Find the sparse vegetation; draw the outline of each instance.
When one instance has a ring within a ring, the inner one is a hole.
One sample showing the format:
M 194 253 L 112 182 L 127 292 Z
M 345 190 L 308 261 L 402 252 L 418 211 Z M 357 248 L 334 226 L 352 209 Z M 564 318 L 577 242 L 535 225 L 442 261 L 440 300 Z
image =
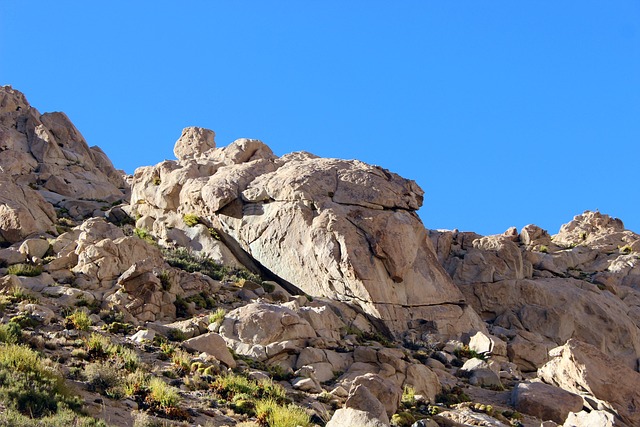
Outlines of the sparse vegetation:
M 549 251 L 548 247 L 545 245 L 539 245 L 537 248 L 538 251 L 542 253 L 548 253 Z
M 65 405 L 72 408 L 79 408 L 80 404 L 78 399 L 70 393 L 62 377 L 51 362 L 42 359 L 39 354 L 25 346 L 18 344 L 0 344 L 0 400 L 9 408 L 24 414 L 28 414 L 33 418 L 38 418 L 56 413 L 61 408 Z
M 16 264 L 9 266 L 7 270 L 7 274 L 11 274 L 13 275 L 20 276 L 33 277 L 38 276 L 43 272 L 42 266 L 20 263 L 21 264 Z
M 237 269 L 228 267 L 217 263 L 207 256 L 197 255 L 183 248 L 177 249 L 166 249 L 163 251 L 166 261 L 173 267 L 181 269 L 190 272 L 199 272 L 208 276 L 216 280 L 222 280 L 235 282 L 242 278 L 252 281 L 259 284 L 263 284 L 260 277 L 244 269 Z
M 136 236 L 150 244 L 156 244 L 155 238 L 153 236 L 149 231 L 143 228 L 134 228 L 134 233 Z
M 92 322 L 85 310 L 76 310 L 65 318 L 67 327 L 83 331 L 87 331 L 92 324 Z
M 209 315 L 208 319 L 210 324 L 217 323 L 222 323 L 226 315 L 226 311 L 222 308 L 218 308 L 213 312 Z
M 629 245 L 625 245 L 619 248 L 620 252 L 621 253 L 627 255 L 631 253 L 633 251 L 631 246 Z
M 292 404 L 284 406 L 273 400 L 267 399 L 256 402 L 256 406 L 255 411 L 257 420 L 260 424 L 275 427 L 305 427 L 310 425 L 310 417 L 304 409 Z
M 187 227 L 192 227 L 200 223 L 200 217 L 195 214 L 191 213 L 187 213 L 183 215 L 183 221 Z

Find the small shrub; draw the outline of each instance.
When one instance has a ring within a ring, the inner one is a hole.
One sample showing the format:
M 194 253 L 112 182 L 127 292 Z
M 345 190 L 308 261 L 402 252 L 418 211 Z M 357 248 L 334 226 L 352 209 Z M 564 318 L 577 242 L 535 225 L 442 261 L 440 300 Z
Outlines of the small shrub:
M 15 323 L 23 329 L 30 328 L 35 328 L 41 324 L 40 320 L 30 315 L 26 314 L 20 314 L 15 316 L 10 319 L 10 323 Z
M 548 253 L 549 251 L 548 247 L 545 245 L 539 245 L 537 249 L 538 249 L 539 252 L 544 253 Z
M 113 350 L 114 345 L 108 337 L 101 335 L 97 333 L 92 333 L 89 337 L 85 339 L 85 347 L 87 351 L 90 358 L 96 358 L 104 357 L 110 354 Z
M 104 421 L 95 419 L 88 416 L 81 415 L 62 405 L 61 408 L 54 414 L 48 415 L 35 420 L 13 409 L 8 409 L 0 414 L 0 425 L 4 427 L 67 427 L 71 426 L 76 427 L 108 427 Z
M 158 176 L 154 176 L 152 180 L 153 185 L 157 186 L 161 184 L 161 178 Z
M 393 415 L 390 421 L 392 427 L 409 427 L 416 422 L 415 418 L 411 413 L 407 412 L 400 412 Z
M 137 371 L 130 373 L 125 377 L 122 385 L 122 389 L 125 396 L 133 397 L 141 393 L 147 387 L 149 382 L 149 377 L 144 371 L 138 370 Z
M 183 215 L 183 221 L 188 227 L 192 227 L 196 225 L 200 222 L 200 218 L 196 215 L 191 213 L 187 213 Z
M 413 387 L 409 386 L 404 386 L 403 392 L 401 400 L 402 404 L 406 407 L 410 407 L 414 406 L 416 402 L 415 395 L 415 390 Z
M 0 342 L 10 344 L 16 344 L 21 340 L 22 336 L 22 330 L 19 324 L 12 322 L 8 322 L 10 323 L 0 325 Z
M 88 363 L 84 368 L 84 376 L 88 383 L 90 389 L 98 392 L 102 394 L 113 395 L 114 390 L 119 384 L 120 386 L 121 379 L 117 369 L 112 364 L 100 362 L 96 362 L 92 363 Z
M 135 228 L 134 230 L 134 234 L 139 238 L 151 244 L 156 244 L 155 240 L 151 233 L 147 230 L 143 228 Z
M 161 379 L 157 377 L 150 378 L 148 385 L 149 393 L 147 396 L 147 402 L 150 406 L 165 409 L 178 406 L 180 402 L 180 396 L 176 388 L 170 386 Z
M 116 321 L 111 323 L 103 325 L 102 328 L 105 331 L 114 334 L 127 334 L 132 331 L 133 325 L 126 323 L 118 322 Z
M 302 408 L 295 405 L 291 404 L 285 406 L 281 405 L 273 400 L 265 399 L 267 400 L 261 400 L 256 403 L 255 413 L 259 424 L 263 425 L 283 427 L 296 427 L 300 426 L 305 427 L 310 425 L 311 423 L 309 414 Z
M 43 272 L 42 266 L 39 266 L 27 264 L 21 264 L 16 264 L 9 266 L 7 270 L 7 274 L 13 274 L 11 275 L 31 277 L 39 276 Z
M 450 390 L 448 392 L 444 391 L 436 396 L 436 402 L 444 404 L 445 406 L 449 406 L 464 402 L 468 402 L 472 399 L 458 386 L 455 386 Z
M 174 364 L 180 369 L 185 372 L 189 372 L 190 370 L 192 357 L 189 353 L 179 348 L 175 348 L 171 355 L 171 359 Z
M 86 312 L 82 310 L 76 310 L 71 314 L 65 317 L 65 321 L 66 319 L 65 325 L 67 328 L 71 328 L 83 331 L 87 331 L 93 323 Z
M 485 356 L 471 349 L 468 345 L 465 345 L 461 347 L 457 347 L 454 351 L 454 355 L 459 358 L 468 358 L 466 359 L 477 358 L 483 360 L 487 359 L 486 358 Z
M 163 271 L 159 273 L 158 277 L 161 283 L 163 290 L 168 291 L 170 290 L 172 285 L 170 277 L 169 272 L 165 270 L 163 270 Z
M 632 251 L 632 247 L 629 245 L 625 245 L 619 248 L 620 252 L 621 253 L 627 255 L 631 253 Z
M 222 323 L 226 315 L 226 311 L 222 308 L 218 308 L 218 309 L 210 314 L 208 319 L 210 324 L 215 323 Z

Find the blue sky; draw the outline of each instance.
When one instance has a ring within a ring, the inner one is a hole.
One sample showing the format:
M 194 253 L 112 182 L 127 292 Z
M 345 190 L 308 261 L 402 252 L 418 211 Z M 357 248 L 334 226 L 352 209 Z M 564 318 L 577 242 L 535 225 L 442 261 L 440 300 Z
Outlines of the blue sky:
M 22 91 L 39 111 L 65 111 L 91 145 L 99 145 L 119 168 L 131 173 L 135 168 L 173 158 L 172 147 L 184 126 L 201 126 L 215 130 L 219 147 L 241 137 L 257 138 L 268 144 L 277 155 L 303 150 L 327 157 L 354 158 L 385 167 L 417 182 L 427 193 L 420 216 L 427 227 L 467 230 L 489 235 L 534 222 L 554 233 L 577 213 L 596 209 L 622 219 L 628 228 L 640 232 L 638 171 L 640 147 L 640 1 L 487 2 L 381 1 L 297 1 L 83 2 L 59 1 L 0 2 L 0 82 Z

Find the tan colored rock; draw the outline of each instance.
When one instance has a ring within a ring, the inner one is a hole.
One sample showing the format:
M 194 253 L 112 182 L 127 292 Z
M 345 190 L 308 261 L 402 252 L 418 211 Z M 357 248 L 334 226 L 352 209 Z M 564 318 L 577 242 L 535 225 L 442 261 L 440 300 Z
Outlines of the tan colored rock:
M 115 170 L 106 155 L 97 147 L 89 147 L 80 133 L 73 125 L 64 113 L 51 113 L 41 114 L 29 105 L 23 94 L 9 87 L 0 87 L 0 102 L 5 106 L 0 112 L 1 117 L 0 122 L 0 169 L 20 187 L 25 188 L 28 184 L 37 189 L 49 200 L 56 203 L 66 199 L 103 199 L 110 202 L 123 198 L 124 182 L 121 173 Z
M 371 414 L 367 412 L 351 408 L 343 408 L 337 410 L 326 425 L 326 427 L 352 427 L 356 426 L 361 427 L 387 427 L 390 425 L 375 417 Z
M 368 373 L 357 377 L 353 381 L 352 388 L 362 385 L 368 388 L 371 393 L 383 404 L 387 414 L 390 417 L 396 412 L 400 404 L 402 395 L 402 391 L 398 385 L 391 381 L 387 380 L 376 374 Z
M 389 419 L 384 405 L 380 401 L 366 386 L 358 384 L 353 386 L 349 392 L 349 395 L 344 406 L 346 408 L 350 408 L 366 412 L 386 424 L 389 424 Z
M 307 153 L 295 153 L 278 159 L 261 141 L 241 139 L 224 148 L 207 148 L 194 160 L 183 159 L 137 170 L 133 179 L 132 200 L 139 214 L 156 218 L 174 211 L 195 214 L 209 222 L 238 247 L 230 249 L 236 257 L 242 252 L 246 252 L 269 270 L 313 296 L 324 296 L 361 305 L 368 315 L 381 319 L 395 333 L 403 333 L 408 328 L 427 328 L 429 333 L 452 335 L 484 327 L 472 311 L 466 308 L 459 292 L 436 262 L 426 238 L 426 231 L 415 214 L 422 201 L 422 191 L 414 183 L 382 169 L 359 162 L 317 158 Z
M 198 157 L 209 150 L 215 149 L 216 145 L 214 140 L 215 136 L 215 132 L 208 129 L 197 127 L 188 127 L 183 129 L 182 134 L 174 146 L 174 154 L 178 160 L 184 160 Z
M 563 425 L 563 427 L 606 427 L 623 426 L 623 424 L 611 413 L 604 411 L 591 411 L 589 412 L 583 411 L 576 413 L 570 413 Z
M 26 261 L 26 254 L 21 252 L 15 247 L 10 247 L 8 248 L 0 249 L 0 260 L 5 262 L 8 265 L 23 263 Z
M 560 424 L 564 423 L 570 412 L 578 412 L 582 410 L 583 404 L 583 400 L 580 396 L 557 387 L 539 382 L 530 382 L 532 383 L 521 382 L 512 390 L 512 401 L 515 407 L 519 412 L 534 416 L 543 420 L 551 420 Z
M 431 403 L 435 403 L 435 399 L 438 394 L 442 392 L 442 387 L 437 375 L 430 369 L 426 366 L 421 364 L 410 364 L 406 370 L 406 379 L 403 386 L 409 386 L 413 388 L 417 394 L 424 396 L 427 401 Z
M 627 367 L 616 358 L 606 355 L 593 346 L 571 338 L 565 345 L 554 349 L 550 352 L 551 360 L 538 371 L 539 376 L 546 382 L 574 393 L 582 394 L 587 393 L 597 399 L 608 402 L 616 413 L 619 419 L 630 426 L 640 425 L 640 377 L 639 373 Z
M 559 345 L 573 337 L 601 348 L 606 352 L 619 358 L 630 367 L 635 367 L 636 360 L 640 357 L 640 330 L 633 319 L 629 317 L 629 305 L 611 293 L 602 291 L 592 284 L 580 280 L 556 278 L 541 278 L 534 280 L 503 281 L 494 283 L 480 283 L 460 287 L 467 300 L 484 319 L 491 321 L 494 325 L 517 331 L 522 338 L 508 342 L 511 360 L 517 363 L 524 370 L 536 369 L 546 362 L 546 349 L 538 344 L 547 341 Z M 527 333 L 539 334 L 540 340 L 521 339 L 527 337 Z M 522 355 L 521 361 L 514 360 L 515 355 Z M 522 362 L 529 360 L 530 364 Z
M 49 251 L 50 245 L 47 239 L 43 238 L 34 238 L 25 240 L 19 247 L 19 251 L 23 253 L 30 258 L 36 257 L 37 258 L 44 258 L 45 254 Z
M 218 334 L 211 332 L 186 340 L 182 344 L 185 348 L 200 352 L 204 352 L 212 356 L 232 369 L 236 367 L 236 363 L 233 357 L 227 348 L 225 340 Z
M 227 313 L 220 330 L 220 334 L 226 338 L 238 340 L 242 342 L 265 345 L 286 340 L 311 338 L 317 336 L 314 330 L 308 323 L 292 310 L 281 306 L 264 303 L 252 303 Z
M 26 186 L 20 186 L 7 180 L 4 175 L 0 181 L 0 241 L 15 243 L 25 239 L 30 234 L 45 232 L 55 232 L 53 224 L 56 219 L 55 209 L 41 197 L 37 192 Z
M 562 226 L 558 234 L 553 237 L 554 243 L 568 246 L 581 245 L 602 251 L 616 250 L 620 247 L 633 244 L 640 236 L 632 232 L 625 230 L 623 222 L 619 219 L 597 212 L 585 211 L 583 214 L 575 216 L 572 221 Z

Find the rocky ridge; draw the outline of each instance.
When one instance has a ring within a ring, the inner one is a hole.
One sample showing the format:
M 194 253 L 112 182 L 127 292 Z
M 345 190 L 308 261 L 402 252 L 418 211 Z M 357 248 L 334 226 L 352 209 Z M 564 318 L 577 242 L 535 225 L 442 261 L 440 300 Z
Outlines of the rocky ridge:
M 533 225 L 492 237 L 456 231 L 426 230 L 416 214 L 424 194 L 417 184 L 381 168 L 354 161 L 321 158 L 303 152 L 277 157 L 259 140 L 240 139 L 223 148 L 216 147 L 214 131 L 187 127 L 175 145 L 176 159 L 137 169 L 133 177 L 124 177 L 98 148 L 90 147 L 63 113 L 39 114 L 18 90 L 0 88 L 0 284 L 2 315 L 0 338 L 6 355 L 14 342 L 25 343 L 49 359 L 63 362 L 55 369 L 82 394 L 87 412 L 111 425 L 289 425 L 273 418 L 275 409 L 262 409 L 273 398 L 283 407 L 292 401 L 310 417 L 300 425 L 487 425 L 566 426 L 609 425 L 632 426 L 639 423 L 637 387 L 640 350 L 640 237 L 617 220 L 593 211 L 577 216 L 554 236 Z M 238 376 L 249 382 L 272 377 L 277 382 L 270 391 L 234 392 L 231 381 Z M 15 411 L 0 362 L 0 420 L 6 423 Z M 159 404 L 153 397 L 158 377 L 175 392 L 175 402 Z M 100 354 L 92 346 L 101 336 L 110 342 Z M 105 372 L 115 372 L 109 384 Z

